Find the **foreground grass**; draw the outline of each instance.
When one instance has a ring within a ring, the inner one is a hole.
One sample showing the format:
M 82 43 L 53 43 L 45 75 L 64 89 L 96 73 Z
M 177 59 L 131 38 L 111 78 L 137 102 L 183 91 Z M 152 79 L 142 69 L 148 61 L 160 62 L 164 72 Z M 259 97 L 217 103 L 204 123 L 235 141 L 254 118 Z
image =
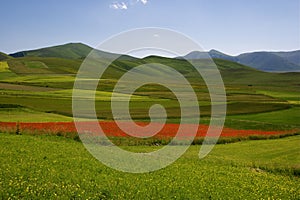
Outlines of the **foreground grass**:
M 233 144 L 217 145 L 211 154 L 204 159 L 199 160 L 198 153 L 200 146 L 193 146 L 177 161 L 166 168 L 155 172 L 143 174 L 132 174 L 116 171 L 105 166 L 91 156 L 85 149 L 81 143 L 60 137 L 48 136 L 36 136 L 0 134 L 0 158 L 1 162 L 0 177 L 0 198 L 5 199 L 9 198 L 16 199 L 22 198 L 26 199 L 56 198 L 65 199 L 75 198 L 82 199 L 200 199 L 285 199 L 297 199 L 300 195 L 300 185 L 299 177 L 286 173 L 274 170 L 274 166 L 283 169 L 288 169 L 296 166 L 299 161 L 299 147 L 300 137 L 296 136 L 282 139 L 265 141 L 246 141 Z M 152 151 L 159 147 L 148 146 L 124 147 L 133 151 Z
M 300 136 L 293 136 L 287 138 L 281 139 L 269 140 L 249 141 L 245 141 L 228 145 L 217 145 L 212 153 L 208 157 L 212 159 L 230 163 L 232 165 L 245 166 L 249 166 L 254 168 L 257 170 L 263 170 L 278 173 L 293 174 L 300 177 Z

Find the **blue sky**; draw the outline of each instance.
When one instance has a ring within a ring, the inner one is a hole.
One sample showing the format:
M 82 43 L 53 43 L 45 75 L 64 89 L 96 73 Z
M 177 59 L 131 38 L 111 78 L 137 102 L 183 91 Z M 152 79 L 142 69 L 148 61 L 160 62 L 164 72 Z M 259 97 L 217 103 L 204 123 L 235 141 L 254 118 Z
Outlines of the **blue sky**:
M 68 0 L 25 0 L 1 0 L 1 20 L 0 52 L 11 53 L 22 50 L 38 48 L 71 42 L 82 42 L 94 47 L 107 38 L 120 32 L 135 28 L 148 27 L 161 27 L 176 30 L 192 38 L 206 50 L 216 49 L 228 54 L 234 55 L 245 52 L 264 50 L 268 51 L 300 49 L 300 0 L 173 0 L 90 0 L 86 1 Z

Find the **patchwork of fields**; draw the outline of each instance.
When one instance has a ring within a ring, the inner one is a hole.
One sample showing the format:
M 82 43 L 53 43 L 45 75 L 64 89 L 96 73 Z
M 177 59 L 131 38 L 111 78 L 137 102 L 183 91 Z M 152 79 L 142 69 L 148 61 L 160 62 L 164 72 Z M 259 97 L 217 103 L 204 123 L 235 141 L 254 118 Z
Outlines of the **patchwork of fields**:
M 227 117 L 221 139 L 209 156 L 199 161 L 198 152 L 201 145 L 194 145 L 177 161 L 166 168 L 152 173 L 140 174 L 133 174 L 118 172 L 103 165 L 89 154 L 80 143 L 72 120 L 72 96 L 74 80 L 82 59 L 74 59 L 47 57 L 22 57 L 9 59 L 0 62 L 0 135 L 0 163 L 0 195 L 1 199 L 38 198 L 119 199 L 139 199 L 143 198 L 164 199 L 176 198 L 183 199 L 296 199 L 300 196 L 299 172 L 300 168 L 299 147 L 300 120 L 299 73 L 266 73 L 229 61 L 214 59 L 224 80 L 227 96 Z M 132 119 L 144 126 L 149 122 L 149 108 L 156 103 L 164 106 L 168 115 L 167 124 L 158 137 L 143 142 L 129 138 L 112 125 L 111 98 L 113 89 L 122 74 L 137 65 L 154 62 L 170 66 L 182 73 L 190 82 L 197 95 L 201 116 L 198 136 L 199 141 L 193 144 L 201 144 L 210 121 L 211 107 L 210 97 L 205 83 L 194 76 L 194 72 L 188 63 L 182 60 L 170 59 L 152 56 L 144 59 L 127 58 L 115 61 L 105 73 L 95 93 L 95 107 L 99 121 L 105 126 L 112 141 L 130 151 L 145 152 L 153 151 L 168 143 L 168 137 L 172 138 L 180 121 L 180 106 L 174 94 L 166 88 L 152 83 L 139 88 L 130 99 L 130 112 Z M 120 93 L 116 95 L 120 101 L 129 95 Z M 88 96 L 92 91 L 82 91 Z

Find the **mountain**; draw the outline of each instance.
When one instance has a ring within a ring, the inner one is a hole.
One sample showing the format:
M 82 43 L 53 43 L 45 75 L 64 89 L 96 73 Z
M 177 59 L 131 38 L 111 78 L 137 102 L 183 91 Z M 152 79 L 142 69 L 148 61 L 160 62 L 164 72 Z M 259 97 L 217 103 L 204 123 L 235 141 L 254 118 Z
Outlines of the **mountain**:
M 82 44 L 76 44 L 72 43 L 53 47 L 51 47 L 28 51 L 24 51 L 23 57 L 12 58 L 7 60 L 12 76 L 34 75 L 36 77 L 46 75 L 61 74 L 64 76 L 75 76 L 82 63 L 83 59 L 70 59 L 70 55 L 76 55 L 76 58 L 83 58 L 89 53 L 87 52 L 79 54 L 76 48 L 74 50 L 70 47 L 78 47 L 87 46 Z M 234 57 L 212 49 L 210 52 L 192 52 L 189 54 L 190 58 L 195 58 L 196 55 L 198 59 L 194 61 L 199 63 L 199 66 L 203 66 L 203 60 L 198 58 L 207 58 L 211 55 L 214 59 L 214 61 L 220 71 L 225 84 L 240 84 L 248 86 L 251 85 L 261 85 L 270 83 L 281 86 L 283 82 L 287 81 L 292 85 L 297 85 L 298 83 L 299 73 L 267 73 L 239 63 L 241 59 L 243 62 L 256 63 L 251 60 L 251 56 L 262 59 L 254 53 L 244 54 Z M 198 73 L 195 68 L 190 65 L 192 64 L 185 60 L 155 56 L 149 56 L 142 59 L 132 57 L 125 55 L 123 55 L 112 63 L 102 76 L 103 79 L 115 79 L 117 80 L 129 70 L 136 66 L 151 63 L 159 63 L 173 68 L 186 77 L 190 82 L 200 82 L 204 80 L 199 79 Z M 282 57 L 273 53 L 265 55 L 259 52 L 257 53 L 268 60 L 277 59 L 277 62 L 288 59 L 284 57 L 293 57 L 294 54 L 284 54 Z M 73 87 L 73 82 L 67 80 L 62 85 L 60 81 L 56 81 L 47 83 L 48 87 L 60 87 L 70 89 Z M 116 55 L 115 54 L 99 51 L 98 52 L 107 56 Z M 65 50 L 63 56 L 59 55 L 57 49 L 61 51 Z M 113 89 L 108 81 L 107 89 Z M 48 55 L 44 53 L 48 51 Z
M 80 43 L 67 43 L 67 44 L 50 47 L 43 48 L 34 50 L 22 51 L 11 54 L 9 55 L 16 58 L 23 57 L 51 57 L 55 58 L 74 59 L 84 59 L 94 48 L 91 47 L 87 45 Z M 132 57 L 130 56 L 117 54 L 106 52 L 99 50 L 95 50 L 98 54 L 104 57 L 109 58 L 113 57 L 120 56 L 121 59 L 131 59 Z
M 255 68 L 263 71 L 267 71 L 271 72 L 271 71 L 275 72 L 276 71 L 281 72 L 300 71 L 300 65 L 296 65 L 298 64 L 292 62 L 285 58 L 280 56 L 275 53 L 271 52 L 255 52 L 253 53 L 248 53 L 237 56 L 238 62 L 245 65 L 251 66 Z
M 93 48 L 81 43 L 70 43 L 62 45 L 61 45 L 33 50 L 25 51 L 21 51 L 16 53 L 10 54 L 10 56 L 15 57 L 55 57 L 60 58 L 75 59 L 79 59 L 87 56 Z
M 185 56 L 176 58 L 179 59 L 203 59 L 211 57 L 215 59 L 221 59 L 230 61 L 238 63 L 252 67 L 259 70 L 270 72 L 289 72 L 300 71 L 300 50 L 296 51 L 286 52 L 259 52 L 247 53 L 241 54 L 237 56 L 232 56 L 228 55 L 216 50 L 211 50 L 208 52 L 203 52 L 195 51 L 191 52 Z M 15 53 L 9 55 L 16 58 L 23 57 L 33 57 L 46 58 L 48 57 L 68 59 L 84 59 L 94 48 L 81 43 L 69 43 L 67 44 L 50 47 L 43 48 L 34 50 L 22 51 Z M 120 59 L 125 60 L 130 60 L 135 58 L 127 55 L 122 55 L 96 50 L 102 57 L 113 58 L 117 56 L 121 56 Z M 0 54 L 0 60 L 8 58 L 7 54 Z
M 296 50 L 298 51 L 286 52 L 275 52 L 274 54 L 286 59 L 291 62 L 295 64 L 300 65 L 300 50 Z
M 238 61 L 236 57 L 228 55 L 216 50 L 213 49 L 208 52 L 209 54 L 212 58 L 216 58 L 220 59 L 227 60 L 231 61 L 236 62 Z
M 112 59 L 119 58 L 111 64 L 117 69 L 118 65 L 128 67 L 135 58 L 130 56 L 106 52 L 99 50 L 94 50 L 93 48 L 81 43 L 70 43 L 66 44 L 38 49 L 25 51 L 21 51 L 16 53 L 10 54 L 12 56 L 8 61 L 9 66 L 12 71 L 17 74 L 76 74 L 84 59 L 92 51 L 97 58 L 102 59 Z
M 208 52 L 203 52 L 195 51 L 188 54 L 182 57 L 177 57 L 180 59 L 184 58 L 187 59 L 200 59 L 207 58 L 208 54 L 211 58 L 215 58 L 227 60 L 239 63 L 245 65 L 250 66 L 256 69 L 269 72 L 287 72 L 300 71 L 300 50 L 296 51 L 286 52 L 257 52 L 247 53 L 241 54 L 237 56 L 231 56 L 223 53 L 216 50 L 212 50 Z
M 5 60 L 11 58 L 11 57 L 4 53 L 0 52 L 0 61 L 3 60 Z
M 231 61 L 235 62 L 237 61 L 235 57 L 227 55 L 219 51 L 215 50 L 210 50 L 209 52 L 199 51 L 195 51 L 191 52 L 183 57 L 179 57 L 177 58 L 192 59 L 198 59 L 215 58 L 222 59 Z
M 200 59 L 206 59 L 211 57 L 208 52 L 193 51 L 188 54 L 182 57 L 177 57 L 177 59 L 185 59 L 189 60 Z

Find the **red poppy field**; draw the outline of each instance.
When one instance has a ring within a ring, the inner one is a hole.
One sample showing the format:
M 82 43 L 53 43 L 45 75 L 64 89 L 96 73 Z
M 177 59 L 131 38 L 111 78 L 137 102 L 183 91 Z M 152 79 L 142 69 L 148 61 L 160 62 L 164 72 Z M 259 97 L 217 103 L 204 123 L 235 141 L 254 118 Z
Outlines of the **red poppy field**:
M 62 135 L 62 136 L 73 137 L 77 135 L 77 130 L 74 122 L 52 122 L 30 123 L 4 122 L 0 122 L 0 131 L 5 132 L 11 132 L 39 134 Z M 221 133 L 220 138 L 245 138 L 253 136 L 262 137 L 282 136 L 287 135 L 294 134 L 298 131 L 296 130 L 270 131 L 260 130 L 240 130 L 229 128 L 224 127 Z M 126 138 L 131 136 L 122 131 L 116 122 L 112 121 L 99 121 L 99 124 L 106 136 L 111 137 Z M 164 139 L 171 138 L 175 137 L 180 126 L 180 124 L 165 124 L 159 132 L 152 137 L 158 139 Z M 181 133 L 180 137 L 181 136 L 191 137 L 192 135 L 187 131 L 192 127 L 197 129 L 196 138 L 201 138 L 206 137 L 209 126 L 207 125 L 199 125 L 196 128 L 195 125 L 189 124 L 182 125 L 186 131 L 186 132 Z M 91 133 L 97 134 L 98 130 L 97 127 L 92 126 L 92 122 L 80 122 L 81 127 Z M 137 124 L 143 128 L 149 124 L 145 122 L 138 122 Z M 124 126 L 127 122 L 122 122 Z M 213 134 L 208 136 L 214 136 Z

